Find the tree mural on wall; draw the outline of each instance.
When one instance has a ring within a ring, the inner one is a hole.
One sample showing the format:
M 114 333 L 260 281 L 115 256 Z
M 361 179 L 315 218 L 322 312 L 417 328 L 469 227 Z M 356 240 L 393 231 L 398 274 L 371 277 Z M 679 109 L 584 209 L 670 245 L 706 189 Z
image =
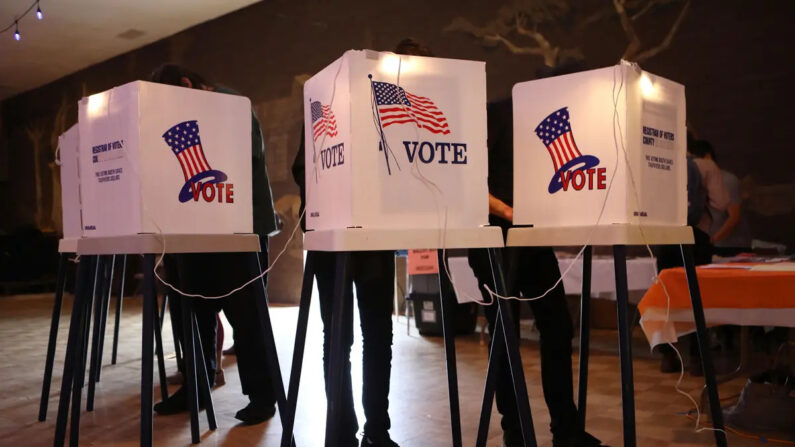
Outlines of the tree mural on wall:
M 606 0 L 598 4 L 573 0 L 515 0 L 509 4 L 498 9 L 495 18 L 479 26 L 464 17 L 457 17 L 444 29 L 449 32 L 461 32 L 474 36 L 485 46 L 503 46 L 515 55 L 540 56 L 546 66 L 553 66 L 568 59 L 582 59 L 584 55 L 578 45 L 563 47 L 564 35 L 580 35 L 590 26 L 603 21 L 616 19 L 628 42 L 620 58 L 641 63 L 668 49 L 689 11 L 691 0 Z M 680 9 L 663 38 L 644 41 L 639 30 L 643 28 L 641 22 L 655 11 L 672 6 Z
M 58 156 L 57 152 L 59 136 L 69 128 L 70 107 L 74 107 L 75 101 L 70 100 L 64 95 L 50 123 L 49 118 L 44 118 L 33 121 L 24 129 L 31 145 L 33 156 L 35 201 L 33 205 L 35 226 L 44 232 L 53 231 L 62 235 L 62 214 L 60 168 L 57 162 Z

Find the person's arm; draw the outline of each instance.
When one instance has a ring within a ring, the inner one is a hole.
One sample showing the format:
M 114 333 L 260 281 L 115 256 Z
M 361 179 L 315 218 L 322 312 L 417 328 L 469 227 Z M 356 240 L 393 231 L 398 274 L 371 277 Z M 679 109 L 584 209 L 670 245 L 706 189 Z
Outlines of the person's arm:
M 707 192 L 709 206 L 717 210 L 722 211 L 727 210 L 730 204 L 730 196 L 727 188 L 726 188 L 720 168 L 716 164 L 710 160 L 705 160 L 706 166 L 704 173 L 704 182 Z
M 499 217 L 508 221 L 512 223 L 513 219 L 513 212 L 512 207 L 508 205 L 496 197 L 489 193 L 489 213 Z
M 728 237 L 732 233 L 739 223 L 741 214 L 741 208 L 739 203 L 733 203 L 729 205 L 727 210 L 728 216 L 724 223 L 715 233 L 712 237 L 712 242 L 718 242 Z

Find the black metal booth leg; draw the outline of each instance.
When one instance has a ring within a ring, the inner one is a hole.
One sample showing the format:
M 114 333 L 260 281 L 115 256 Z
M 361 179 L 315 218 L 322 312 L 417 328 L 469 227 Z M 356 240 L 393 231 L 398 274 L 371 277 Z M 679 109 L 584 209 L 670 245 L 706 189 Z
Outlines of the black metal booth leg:
M 211 395 L 211 389 L 209 373 L 206 366 L 206 361 L 203 348 L 198 324 L 194 313 L 192 320 L 193 330 L 196 335 L 195 340 L 195 345 L 197 360 L 197 380 L 199 395 L 201 397 L 206 413 L 210 430 L 216 430 L 217 426 L 213 403 Z
M 532 447 L 537 446 L 527 388 L 519 346 L 520 341 L 514 329 L 517 325 L 512 314 L 511 308 L 503 299 L 498 299 L 496 303 L 498 307 L 498 317 L 502 323 L 502 334 L 509 365 L 520 422 L 525 446 Z M 495 278 L 498 291 L 502 291 L 501 295 L 505 295 L 508 289 L 504 273 L 502 249 L 489 249 L 493 277 Z
M 164 352 L 162 340 L 162 321 L 158 314 L 157 307 L 153 305 L 154 313 L 153 317 L 154 319 L 155 352 L 157 357 L 159 378 L 161 396 L 162 400 L 166 400 L 168 397 L 168 391 L 167 374 L 165 364 Z M 156 298 L 156 289 L 151 292 Z
M 193 321 L 194 316 L 191 299 L 185 298 L 181 300 L 180 306 L 182 317 L 183 338 L 184 342 L 183 348 L 184 370 L 184 386 L 186 387 L 188 408 L 190 420 L 190 426 L 192 443 L 196 444 L 200 442 L 199 424 L 199 419 L 198 415 L 199 409 L 197 379 L 196 338 L 200 335 L 197 334 L 193 325 L 188 323 Z
M 122 305 L 125 283 L 126 272 L 127 254 L 122 255 L 122 262 L 120 286 L 115 312 L 115 322 L 113 340 L 111 363 L 115 365 L 117 361 L 117 352 L 119 336 L 119 328 L 122 309 Z
M 338 252 L 335 256 L 335 273 L 334 296 L 332 306 L 331 342 L 327 389 L 326 447 L 338 447 L 338 427 L 340 419 L 339 405 L 342 388 L 342 377 L 341 373 L 343 369 L 345 348 L 344 349 L 345 317 L 348 306 L 352 306 L 352 296 L 346 296 L 345 291 L 350 271 L 350 252 Z
M 634 447 L 636 443 L 636 434 L 634 400 L 634 386 L 631 345 L 632 340 L 628 312 L 628 293 L 626 263 L 626 247 L 622 245 L 614 245 L 614 259 L 617 305 L 617 310 L 619 337 L 619 351 L 621 371 L 623 419 L 623 434 L 625 447 Z
M 42 422 L 46 420 L 54 360 L 61 309 L 65 284 L 66 269 L 68 258 L 68 253 L 60 253 L 56 281 L 56 287 L 54 299 L 45 365 L 40 402 L 38 420 Z
M 99 292 L 94 294 L 94 317 L 91 348 L 91 355 L 89 363 L 89 372 L 88 389 L 86 403 L 86 411 L 93 411 L 94 405 L 94 400 L 98 371 L 100 342 L 104 303 L 107 278 L 108 261 L 107 256 L 99 256 L 99 264 L 97 270 L 97 278 L 95 278 L 95 285 L 98 281 L 99 288 Z
M 84 305 L 83 310 L 82 327 L 83 335 L 78 348 L 78 353 L 76 357 L 78 363 L 74 365 L 75 375 L 73 381 L 72 400 L 69 439 L 70 446 L 79 446 L 79 436 L 80 410 L 82 398 L 82 389 L 85 383 L 86 369 L 86 362 L 88 357 L 89 347 L 89 338 L 91 322 L 92 309 L 95 305 L 96 299 L 97 282 L 101 271 L 101 256 L 94 256 L 94 274 L 91 281 L 92 285 L 92 291 L 88 300 Z
M 440 298 L 440 305 L 446 360 L 447 377 L 452 436 L 452 446 L 461 447 L 462 443 L 459 396 L 458 391 L 457 371 L 455 347 L 455 328 L 453 318 L 453 308 L 456 300 L 448 293 L 452 286 L 444 268 L 445 262 L 443 250 L 437 250 L 438 255 Z
M 315 252 L 308 250 L 304 268 L 302 285 L 293 355 L 287 395 L 287 408 L 282 418 L 283 435 L 281 441 L 281 447 L 290 447 L 293 437 L 295 417 L 305 344 L 314 278 Z
M 501 371 L 499 367 L 505 355 L 505 347 L 504 340 L 496 334 L 502 334 L 502 320 L 498 313 L 494 326 L 494 332 L 491 336 L 489 359 L 487 369 L 486 382 L 484 392 L 476 441 L 476 447 L 486 447 L 488 439 L 488 433 L 493 406 L 496 387 L 496 378 Z
M 153 415 L 153 373 L 154 321 L 156 313 L 156 301 L 154 276 L 155 254 L 145 254 L 143 260 L 143 303 L 142 318 L 143 322 L 141 336 L 142 340 L 141 351 L 142 360 L 141 373 L 141 400 L 140 435 L 140 446 L 152 447 Z
M 115 265 L 116 261 L 116 255 L 112 255 L 109 267 L 109 273 L 106 285 L 106 289 L 103 293 L 103 297 L 102 316 L 100 322 L 100 333 L 96 375 L 96 382 L 99 382 L 101 374 L 104 349 L 105 336 L 110 303 L 113 286 Z
M 287 403 L 274 335 L 269 310 L 269 305 L 265 277 L 261 277 L 260 280 L 252 285 L 255 289 L 255 293 L 257 306 L 257 311 L 262 322 L 263 337 L 266 345 L 266 358 L 269 370 L 271 381 L 273 385 L 282 424 L 284 425 L 285 414 L 287 411 Z M 251 269 L 253 275 L 261 275 L 263 271 L 260 259 L 260 253 L 251 253 Z M 261 254 L 267 257 L 267 252 Z M 290 441 L 294 443 L 294 439 Z
M 83 340 L 83 321 L 85 317 L 86 304 L 90 301 L 89 297 L 92 273 L 94 269 L 95 259 L 91 256 L 83 256 L 78 265 L 75 288 L 75 296 L 67 339 L 65 358 L 56 423 L 54 441 L 54 447 L 63 447 L 65 443 L 66 430 L 73 386 L 76 379 L 76 366 L 82 356 L 80 346 Z
M 586 420 L 588 377 L 590 326 L 591 275 L 592 259 L 592 246 L 586 246 L 583 253 L 583 262 L 580 316 L 580 333 L 579 358 L 578 402 L 577 407 L 581 427 L 585 430 Z
M 727 446 L 727 441 L 714 370 L 713 360 L 711 354 L 704 313 L 698 282 L 693 253 L 693 247 L 689 245 L 680 245 L 685 268 L 695 323 L 701 361 L 706 384 L 713 426 L 716 445 L 722 447 Z

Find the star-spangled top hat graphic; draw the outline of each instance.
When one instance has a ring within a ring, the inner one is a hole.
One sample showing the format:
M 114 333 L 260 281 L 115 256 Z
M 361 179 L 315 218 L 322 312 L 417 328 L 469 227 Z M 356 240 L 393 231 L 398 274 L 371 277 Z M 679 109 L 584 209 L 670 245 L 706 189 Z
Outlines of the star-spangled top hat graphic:
M 547 116 L 535 129 L 536 136 L 543 142 L 551 157 L 555 173 L 550 182 L 548 189 L 550 194 L 559 191 L 563 186 L 561 181 L 565 173 L 572 171 L 583 171 L 598 165 L 600 162 L 598 158 L 592 155 L 582 155 L 574 139 L 574 135 L 570 122 L 570 115 L 567 107 L 563 107 Z
M 212 169 L 206 159 L 199 134 L 199 127 L 196 119 L 175 124 L 161 136 L 171 148 L 179 162 L 184 176 L 185 182 L 179 194 L 179 202 L 186 202 L 193 198 L 193 185 L 201 182 L 205 184 L 221 183 L 227 180 L 227 176 L 224 172 Z

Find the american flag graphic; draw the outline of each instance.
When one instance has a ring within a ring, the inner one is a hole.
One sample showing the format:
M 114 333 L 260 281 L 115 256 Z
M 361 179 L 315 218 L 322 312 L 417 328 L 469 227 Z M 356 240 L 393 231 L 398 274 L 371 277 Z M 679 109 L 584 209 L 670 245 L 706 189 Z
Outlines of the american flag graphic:
M 175 125 L 165 132 L 162 136 L 177 157 L 181 166 L 184 176 L 186 182 L 198 174 L 211 170 L 210 166 L 203 151 L 199 134 L 199 127 L 196 120 L 182 122 Z
M 391 83 L 372 81 L 376 104 L 383 129 L 393 124 L 414 123 L 418 128 L 422 128 L 436 134 L 450 134 L 449 126 L 443 113 L 429 98 L 415 95 L 396 85 Z
M 550 155 L 556 172 L 557 172 L 565 165 L 572 160 L 582 156 L 575 142 L 569 119 L 569 113 L 566 106 L 548 115 L 535 129 L 536 134 L 546 147 Z
M 311 102 L 311 116 L 313 128 L 313 140 L 316 141 L 319 137 L 325 133 L 329 137 L 334 137 L 338 134 L 336 120 L 330 105 L 322 105 L 319 101 Z

